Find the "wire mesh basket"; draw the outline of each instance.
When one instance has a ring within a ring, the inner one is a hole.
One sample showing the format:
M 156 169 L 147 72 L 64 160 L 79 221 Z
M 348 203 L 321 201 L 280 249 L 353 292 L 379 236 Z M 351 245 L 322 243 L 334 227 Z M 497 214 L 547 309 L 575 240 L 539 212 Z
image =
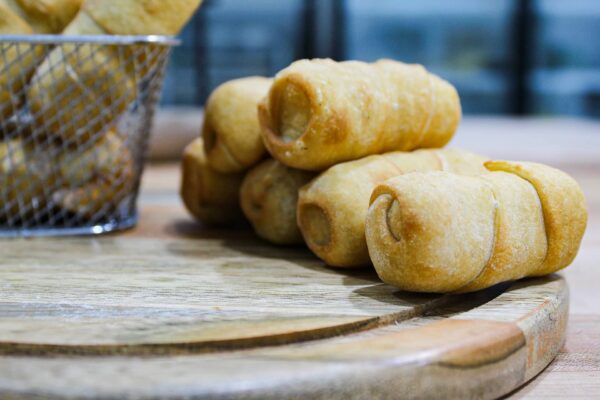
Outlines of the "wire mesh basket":
M 175 38 L 156 36 L 63 36 L 50 35 L 12 36 L 0 36 L 0 236 L 95 234 L 129 228 L 137 222 L 136 201 L 153 114 L 158 100 L 171 47 L 178 43 Z

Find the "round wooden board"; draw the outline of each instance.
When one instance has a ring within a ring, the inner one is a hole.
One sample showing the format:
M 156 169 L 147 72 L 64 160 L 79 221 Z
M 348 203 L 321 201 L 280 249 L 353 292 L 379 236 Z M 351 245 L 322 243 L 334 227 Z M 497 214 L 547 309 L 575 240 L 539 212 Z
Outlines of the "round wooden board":
M 158 190 L 155 196 L 145 196 L 141 226 L 129 233 L 98 238 L 6 240 L 0 243 L 0 398 L 223 398 L 230 399 L 309 398 L 346 399 L 373 398 L 493 398 L 509 392 L 539 373 L 558 352 L 564 340 L 568 311 L 568 288 L 559 275 L 505 284 L 474 294 L 454 296 L 410 294 L 381 283 L 372 270 L 353 271 L 330 269 L 303 248 L 274 247 L 255 238 L 249 230 L 211 231 L 189 222 L 173 194 Z

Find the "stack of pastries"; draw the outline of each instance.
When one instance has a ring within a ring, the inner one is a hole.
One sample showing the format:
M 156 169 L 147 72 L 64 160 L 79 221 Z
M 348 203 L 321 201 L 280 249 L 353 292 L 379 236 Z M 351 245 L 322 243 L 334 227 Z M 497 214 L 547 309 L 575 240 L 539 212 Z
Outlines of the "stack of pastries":
M 6 62 L 0 69 L 0 193 L 0 224 L 6 220 L 29 218 L 31 213 L 40 214 L 57 208 L 88 218 L 114 208 L 123 197 L 133 191 L 135 184 L 135 158 L 128 142 L 130 132 L 119 132 L 115 124 L 137 96 L 136 80 L 146 75 L 153 60 L 133 59 L 135 48 L 120 48 L 95 44 L 77 44 L 65 43 L 48 52 L 43 46 L 6 43 L 0 44 Z M 200 5 L 201 0 L 170 0 L 165 2 L 141 0 L 0 0 L 0 34 L 129 35 L 176 35 Z M 11 126 L 8 122 L 21 111 L 31 114 L 32 128 Z
M 548 166 L 527 162 L 492 161 L 464 150 L 443 148 L 452 138 L 462 117 L 459 96 L 453 86 L 419 66 L 384 59 L 371 63 L 314 59 L 296 61 L 272 78 L 251 77 L 234 80 L 219 86 L 207 100 L 202 137 L 193 141 L 184 151 L 181 194 L 186 206 L 197 219 L 208 224 L 231 224 L 247 218 L 258 235 L 275 244 L 305 243 L 318 257 L 333 267 L 352 268 L 372 265 L 383 281 L 409 291 L 446 293 L 476 291 L 504 281 L 552 273 L 570 264 L 577 252 L 588 220 L 584 197 L 577 183 L 566 174 Z

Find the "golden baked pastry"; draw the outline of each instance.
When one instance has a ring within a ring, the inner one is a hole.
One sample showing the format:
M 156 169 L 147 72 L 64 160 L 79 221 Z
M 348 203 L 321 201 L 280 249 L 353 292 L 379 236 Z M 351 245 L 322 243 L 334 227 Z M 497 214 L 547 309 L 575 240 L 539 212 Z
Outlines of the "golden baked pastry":
M 296 222 L 296 213 L 298 197 L 298 190 L 315 176 L 314 173 L 290 168 L 271 158 L 260 163 L 248 172 L 242 184 L 240 194 L 240 201 L 243 212 L 253 226 L 259 236 L 273 243 L 280 244 L 289 244 L 302 243 L 303 239 Z
M 486 171 L 483 165 L 485 158 L 458 149 L 424 150 L 409 152 L 394 152 L 366 157 L 362 159 L 336 165 L 325 171 L 300 190 L 298 205 L 298 223 L 306 243 L 315 254 L 330 265 L 340 267 L 357 267 L 369 265 L 370 261 L 364 233 L 366 216 L 371 193 L 376 185 L 392 177 L 415 171 L 445 170 L 463 174 L 478 174 Z
M 0 34 L 31 34 L 34 32 L 32 27 L 11 8 L 7 4 L 6 0 L 0 0 Z
M 203 1 L 201 0 L 85 0 L 77 17 L 65 30 L 64 34 L 97 34 L 120 35 L 165 35 L 169 36 L 178 34 Z M 122 47 L 122 61 L 130 61 L 123 67 L 131 74 L 146 75 L 155 62 L 151 57 L 158 57 L 154 54 L 149 55 L 142 50 L 148 50 L 146 45 Z
M 80 7 L 83 0 L 0 0 L 0 7 L 4 6 L 9 8 L 31 27 L 35 33 L 46 34 L 54 34 L 61 33 L 62 31 L 76 15 Z
M 366 236 L 370 255 L 377 272 L 383 281 L 404 290 L 423 292 L 469 292 L 488 287 L 500 282 L 531 276 L 545 275 L 568 266 L 576 256 L 587 222 L 587 214 L 584 196 L 578 184 L 564 172 L 541 164 L 522 162 L 492 161 L 485 164 L 491 172 L 475 177 L 462 176 L 446 172 L 412 173 L 391 179 L 377 186 L 373 192 L 366 222 Z
M 102 50 L 95 46 L 86 44 L 81 46 L 65 45 L 52 51 L 37 69 L 28 88 L 27 97 L 31 111 L 39 131 L 45 131 L 54 138 L 73 145 L 93 139 L 95 135 L 106 133 L 114 124 L 114 121 L 126 110 L 130 102 L 134 100 L 136 93 L 132 77 L 125 71 L 117 58 L 113 57 L 110 51 Z
M 20 140 L 9 140 L 0 143 L 0 221 L 16 220 L 20 217 L 30 217 L 35 214 L 42 218 L 43 211 L 47 205 L 49 196 L 48 190 L 56 184 L 56 174 L 51 165 L 43 162 L 29 152 Z
M 45 34 L 60 33 L 68 23 L 72 20 L 79 9 L 82 0 L 0 0 L 0 34 L 10 34 L 29 35 L 35 33 Z M 23 104 L 25 95 L 21 91 L 31 78 L 37 65 L 41 63 L 43 58 L 43 47 L 24 44 L 18 46 L 7 44 L 1 44 L 5 65 L 13 64 L 7 69 L 1 68 L 0 77 L 0 118 L 8 118 Z M 1 137 L 4 132 L 0 132 Z
M 201 137 L 191 142 L 184 150 L 182 162 L 182 177 L 180 191 L 181 197 L 187 209 L 197 220 L 209 224 L 229 224 L 243 219 L 239 204 L 239 193 L 244 175 L 240 173 L 236 174 L 221 174 L 209 167 L 204 150 L 204 145 Z
M 247 169 L 265 157 L 266 151 L 261 136 L 257 113 L 257 105 L 267 93 L 273 80 L 262 77 L 247 77 L 226 82 L 215 89 L 208 98 L 205 108 L 204 123 L 202 131 L 206 153 L 209 165 L 215 170 L 224 173 L 240 172 Z
M 14 45 L 2 43 L 0 49 L 5 58 L 0 69 L 0 118 L 4 119 L 8 119 L 23 102 L 23 97 L 21 90 L 31 76 L 40 57 L 41 52 L 29 52 L 26 57 L 20 61 L 16 61 L 19 57 L 19 49 Z M 19 16 L 1 0 L 0 1 L 0 35 L 11 34 L 29 35 L 34 33 L 33 28 Z M 23 53 L 26 49 L 26 47 L 20 49 Z M 0 132 L 0 136 L 3 136 L 3 132 Z
M 135 71 L 133 59 L 135 46 L 120 52 L 110 47 L 94 45 L 64 45 L 59 49 L 53 50 L 36 71 L 26 95 L 37 126 L 55 136 L 61 131 L 60 140 L 69 141 L 78 135 L 78 140 L 86 140 L 109 129 L 135 98 L 136 94 L 134 74 L 145 75 L 147 66 Z M 143 34 L 159 34 L 172 35 L 178 32 L 200 4 L 200 0 L 85 0 L 78 15 L 62 32 L 67 35 L 90 35 L 105 34 L 120 35 Z M 138 65 L 145 65 L 145 56 L 138 56 Z
M 420 148 L 443 147 L 452 137 L 459 123 L 461 112 L 458 94 L 452 85 L 425 70 L 421 65 L 411 65 L 389 60 L 381 60 L 371 64 L 356 61 L 336 62 L 328 59 L 298 60 L 277 74 L 268 96 L 259 106 L 259 113 L 265 145 L 273 157 L 291 167 L 309 170 L 322 170 L 337 163 L 357 159 L 368 155 L 399 150 L 409 150 Z
M 184 26 L 200 5 L 203 0 L 85 0 L 81 10 L 88 15 L 109 34 L 118 35 L 175 35 Z
M 58 165 L 62 189 L 56 191 L 53 195 L 53 201 L 61 208 L 85 217 L 90 218 L 114 210 L 123 199 L 134 191 L 135 166 L 133 157 L 126 143 L 115 130 L 110 130 L 95 143 L 86 150 L 74 152 L 66 148 L 58 157 Z

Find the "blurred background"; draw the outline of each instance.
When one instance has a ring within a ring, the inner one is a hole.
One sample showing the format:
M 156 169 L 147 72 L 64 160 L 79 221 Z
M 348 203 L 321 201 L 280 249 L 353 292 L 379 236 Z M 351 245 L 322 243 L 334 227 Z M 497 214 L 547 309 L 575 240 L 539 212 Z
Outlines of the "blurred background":
M 384 57 L 419 63 L 453 83 L 459 90 L 465 114 L 533 115 L 565 115 L 600 118 L 600 0 L 360 0 L 205 0 L 204 5 L 182 34 L 183 44 L 175 50 L 169 68 L 162 99 L 163 105 L 202 105 L 211 90 L 224 81 L 246 75 L 272 75 L 297 58 L 330 57 L 337 60 L 354 59 L 369 61 Z

